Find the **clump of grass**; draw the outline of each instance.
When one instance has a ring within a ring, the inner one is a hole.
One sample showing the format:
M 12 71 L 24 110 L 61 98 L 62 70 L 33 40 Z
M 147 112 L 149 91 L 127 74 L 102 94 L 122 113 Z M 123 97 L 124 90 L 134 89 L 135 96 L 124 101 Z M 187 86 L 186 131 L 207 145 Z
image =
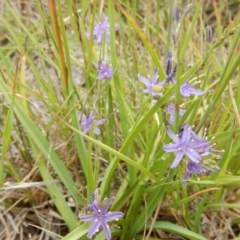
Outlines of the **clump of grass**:
M 238 48 L 240 34 L 239 15 L 236 1 L 222 1 L 209 3 L 204 1 L 156 1 L 73 1 L 35 1 L 31 3 L 7 1 L 3 3 L 3 17 L 0 25 L 1 39 L 0 63 L 1 75 L 0 87 L 1 97 L 1 153 L 0 172 L 1 198 L 1 239 L 40 239 L 45 237 L 49 239 L 87 239 L 86 235 L 100 239 L 137 239 L 175 238 L 180 239 L 233 239 L 239 236 L 239 224 L 238 209 L 240 128 L 239 105 L 240 101 L 239 72 L 240 57 Z M 97 224 L 83 223 L 78 219 L 101 221 L 112 220 L 113 216 L 120 216 L 119 222 Z M 111 209 L 115 215 L 107 212 L 111 202 Z M 105 231 L 96 232 L 101 225 Z M 94 213 L 88 215 L 87 210 Z M 100 211 L 101 215 L 93 215 Z

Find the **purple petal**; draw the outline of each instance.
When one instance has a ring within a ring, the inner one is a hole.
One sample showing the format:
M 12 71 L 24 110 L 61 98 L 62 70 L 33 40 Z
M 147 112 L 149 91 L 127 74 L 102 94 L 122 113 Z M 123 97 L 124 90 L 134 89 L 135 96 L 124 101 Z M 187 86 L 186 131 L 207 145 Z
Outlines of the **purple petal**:
M 100 125 L 106 122 L 106 119 L 103 119 L 96 121 L 95 125 Z
M 198 136 L 194 131 L 191 131 L 192 138 L 196 141 L 201 141 L 201 140 Z
M 175 143 L 180 144 L 180 139 L 177 137 L 179 136 L 177 136 L 171 131 L 169 127 L 166 127 L 166 130 L 169 136 Z
M 192 88 L 188 88 L 187 90 L 181 92 L 183 96 L 189 97 L 191 95 L 199 95 L 197 96 L 203 95 L 206 93 L 204 92 L 203 91 Z
M 97 127 L 94 128 L 94 133 L 97 135 L 101 134 L 100 133 L 100 129 Z
M 167 120 L 168 124 L 169 124 L 173 126 L 174 124 L 174 116 L 170 116 L 170 119 Z
M 109 43 L 110 39 L 110 32 L 106 32 L 106 39 Z
M 206 148 L 208 147 L 208 141 L 204 140 L 199 140 L 201 141 L 192 141 L 189 145 L 188 144 L 189 148 L 193 149 Z
M 96 42 L 99 43 L 101 42 L 102 38 L 102 34 L 98 34 L 96 37 Z
M 182 158 L 184 155 L 184 154 L 182 151 L 177 153 L 173 163 L 172 164 L 171 168 L 173 168 L 177 167 L 177 166 L 180 162 Z
M 161 86 L 164 86 L 166 82 L 164 79 L 163 81 L 159 82 L 160 87 Z
M 183 127 L 184 131 L 183 129 L 182 140 L 183 144 L 185 145 L 189 144 L 191 139 L 191 135 L 190 133 L 191 127 L 189 125 L 186 125 Z
M 105 217 L 106 221 L 120 219 L 118 218 L 123 218 L 123 213 L 121 212 L 110 212 L 106 214 Z
M 198 96 L 206 94 L 203 91 L 199 90 L 193 88 L 192 86 L 196 85 L 194 84 L 188 85 L 187 82 L 189 81 L 187 81 L 180 87 L 180 91 L 183 96 L 188 97 L 191 95 L 198 95 Z
M 179 151 L 180 145 L 178 144 L 167 144 L 163 146 L 164 151 L 169 152 L 175 152 Z
M 110 240 L 111 238 L 111 232 L 108 224 L 107 223 L 107 222 L 102 219 L 101 218 L 101 223 L 105 236 L 107 240 Z
M 101 27 L 104 29 L 110 28 L 109 27 L 108 17 L 105 15 L 103 15 L 102 22 L 101 23 Z
M 157 77 L 159 69 L 157 68 L 155 68 L 153 75 L 153 77 L 152 84 L 155 85 L 158 83 L 158 75 Z
M 104 206 L 102 210 L 104 211 L 102 212 L 107 212 L 111 204 L 115 198 L 116 197 L 111 197 L 108 201 L 106 205 Z
M 181 116 L 187 111 L 185 110 L 180 108 L 179 111 L 179 115 Z
M 186 172 L 183 179 L 186 180 L 188 180 L 190 176 L 190 172 L 186 171 Z M 185 187 L 187 186 L 187 182 L 183 182 L 182 184 L 184 188 Z
M 137 75 L 140 81 L 144 83 L 147 87 L 147 88 L 151 88 L 152 82 L 148 79 L 144 77 L 139 74 Z
M 188 180 L 190 176 L 190 172 L 188 171 L 186 171 L 186 172 L 183 179 L 186 180 Z
M 152 90 L 148 89 L 143 89 L 142 92 L 150 94 L 152 94 Z
M 96 219 L 95 215 L 93 214 L 89 215 L 84 215 L 80 217 L 80 220 L 84 222 L 92 221 Z
M 184 153 L 188 156 L 190 160 L 192 160 L 194 162 L 199 163 L 201 160 L 201 156 L 195 151 L 191 149 L 192 150 L 188 149 L 185 149 Z
M 97 221 L 94 221 L 94 222 L 91 226 L 87 235 L 88 238 L 92 238 L 93 235 L 98 231 L 101 224 L 100 221 L 99 222 L 96 218 Z
M 88 117 L 89 121 L 93 122 L 94 118 L 94 115 L 92 110 L 89 115 L 89 119 Z
M 99 73 L 99 76 L 98 74 L 97 80 L 101 80 L 105 78 L 105 77 L 104 73 Z
M 85 134 L 89 132 L 90 130 L 90 128 L 88 127 L 84 129 L 83 132 Z
M 102 211 L 96 200 L 92 203 L 92 207 L 95 214 L 103 213 L 102 212 Z

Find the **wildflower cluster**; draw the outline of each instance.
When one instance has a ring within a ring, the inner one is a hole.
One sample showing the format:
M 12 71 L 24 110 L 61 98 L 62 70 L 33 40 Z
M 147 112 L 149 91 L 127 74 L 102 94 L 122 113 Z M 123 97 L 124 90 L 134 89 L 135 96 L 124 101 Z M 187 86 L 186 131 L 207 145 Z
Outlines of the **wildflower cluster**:
M 209 142 L 206 137 L 201 138 L 195 133 L 190 125 L 184 124 L 177 135 L 173 133 L 169 126 L 166 127 L 166 131 L 173 142 L 169 144 L 165 144 L 163 148 L 165 152 L 176 153 L 175 157 L 170 168 L 176 168 L 182 161 L 186 161 L 186 172 L 184 176 L 184 180 L 188 180 L 191 174 L 205 174 L 212 170 L 220 170 L 215 164 L 214 169 L 208 167 L 206 163 L 206 158 L 209 156 L 214 156 L 213 152 L 214 150 L 210 140 Z M 96 197 L 96 193 L 91 195 L 90 203 L 86 209 L 93 214 L 81 215 L 80 220 L 84 222 L 93 221 L 93 223 L 88 232 L 87 237 L 92 238 L 95 233 L 98 232 L 100 227 L 102 228 L 107 240 L 111 239 L 111 232 L 107 222 L 116 219 L 124 217 L 122 212 L 107 212 L 114 198 L 106 199 L 103 204 Z M 169 52 L 167 57 L 164 71 L 166 76 L 165 79 L 159 79 L 158 73 L 160 69 L 156 68 L 155 69 L 152 76 L 145 77 L 138 73 L 137 77 L 145 86 L 145 88 L 141 88 L 141 92 L 151 95 L 154 100 L 161 98 L 165 90 L 170 84 L 173 85 L 177 83 L 175 78 L 177 73 L 177 65 L 173 66 L 173 56 L 172 52 Z M 105 38 L 108 42 L 110 39 L 110 32 L 109 23 L 107 17 L 103 15 L 102 21 L 95 23 L 93 35 L 96 42 L 99 43 Z M 180 90 L 183 100 L 193 95 L 198 96 L 203 96 L 205 92 L 195 87 L 198 82 L 190 82 L 189 78 L 180 86 Z M 111 79 L 113 75 L 113 70 L 110 64 L 106 64 L 100 56 L 98 66 L 94 68 L 98 74 L 96 80 Z M 88 117 L 80 113 L 81 125 L 84 134 L 89 132 L 94 121 L 94 115 L 92 110 Z M 174 125 L 175 114 L 176 110 L 175 104 L 170 100 L 165 110 L 170 117 L 166 120 L 169 125 Z M 105 123 L 106 119 L 101 119 L 95 122 L 94 131 L 95 134 L 100 134 L 100 130 L 98 126 Z M 176 24 L 180 21 L 180 16 L 179 7 L 174 8 L 174 20 Z M 179 114 L 180 117 L 184 115 L 186 109 L 178 108 Z M 174 46 L 177 42 L 176 36 L 174 36 Z M 186 181 L 182 184 L 186 186 Z
M 96 43 L 100 43 L 105 39 L 107 40 L 105 41 L 110 41 L 110 26 L 107 15 L 102 15 L 102 20 L 97 22 L 95 22 L 94 27 L 93 36 L 96 42 Z M 113 70 L 111 64 L 107 64 L 103 62 L 102 58 L 100 57 L 99 59 L 98 66 L 95 66 L 95 69 L 98 73 L 97 80 L 103 80 L 103 79 L 107 80 L 112 78 L 113 74 Z M 89 117 L 85 116 L 82 112 L 79 112 L 79 116 L 81 121 L 80 124 L 83 130 L 84 135 L 85 134 L 89 132 L 94 121 L 94 115 L 92 111 L 89 113 Z M 100 125 L 106 122 L 106 119 L 101 119 L 95 122 L 94 133 L 98 135 L 99 133 L 100 135 L 100 130 L 97 125 Z M 88 36 L 89 38 L 90 34 L 88 31 L 86 34 L 87 38 Z M 115 30 L 119 29 L 115 26 Z
M 179 134 L 175 135 L 168 126 L 166 129 L 167 133 L 174 143 L 169 144 L 165 144 L 163 148 L 166 152 L 176 152 L 176 156 L 170 168 L 176 168 L 184 157 L 184 155 L 187 159 L 187 164 L 186 173 L 183 180 L 187 180 L 190 176 L 191 173 L 198 174 L 203 174 L 208 172 L 210 170 L 203 163 L 203 159 L 213 151 L 212 146 L 209 146 L 210 142 L 205 139 L 200 139 L 197 135 L 187 123 L 181 129 Z M 169 52 L 167 57 L 165 69 L 166 78 L 162 81 L 159 80 L 158 71 L 158 67 L 154 71 L 152 79 L 148 79 L 139 74 L 138 75 L 139 80 L 144 83 L 147 88 L 142 90 L 144 93 L 151 94 L 154 98 L 163 96 L 164 87 L 168 84 L 176 84 L 176 80 L 175 78 L 177 71 L 177 66 L 173 66 L 172 56 L 172 52 Z M 201 96 L 205 94 L 202 90 L 193 88 L 199 82 L 190 83 L 188 78 L 180 87 L 180 92 L 183 97 L 189 97 L 192 95 Z M 166 112 L 171 116 L 167 120 L 168 124 L 173 125 L 175 116 L 175 105 L 172 103 L 166 107 Z M 180 19 L 180 14 L 178 5 L 174 10 L 174 20 L 177 24 Z M 179 116 L 183 116 L 185 110 L 179 107 Z M 176 35 L 173 36 L 175 46 L 177 43 Z M 218 166 L 214 168 L 218 170 Z M 183 184 L 186 186 L 186 183 Z

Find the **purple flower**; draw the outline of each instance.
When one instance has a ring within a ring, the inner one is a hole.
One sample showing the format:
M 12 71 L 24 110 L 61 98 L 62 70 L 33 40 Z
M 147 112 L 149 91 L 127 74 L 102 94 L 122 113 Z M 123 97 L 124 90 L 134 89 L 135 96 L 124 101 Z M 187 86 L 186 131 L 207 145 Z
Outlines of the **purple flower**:
M 201 157 L 199 153 L 195 150 L 198 146 L 196 142 L 191 141 L 191 128 L 189 127 L 184 127 L 183 130 L 181 138 L 177 135 L 175 135 L 167 126 L 166 130 L 169 136 L 174 142 L 174 143 L 164 145 L 163 148 L 166 152 L 177 152 L 176 156 L 173 163 L 172 164 L 171 168 L 175 168 L 180 162 L 184 155 L 188 156 L 189 159 L 196 163 L 198 163 L 201 161 Z
M 174 118 L 175 112 L 175 108 L 174 104 L 170 104 L 167 108 L 167 110 L 166 110 L 170 115 L 170 119 L 167 120 L 170 125 L 174 125 Z M 182 116 L 185 112 L 185 110 L 180 108 L 179 111 L 179 116 Z
M 89 117 L 88 117 L 84 115 L 80 112 L 79 111 L 79 115 L 81 119 L 81 127 L 84 129 L 83 132 L 85 134 L 91 130 L 92 123 L 94 122 L 94 115 L 92 111 L 91 111 L 89 115 Z M 96 121 L 94 129 L 94 133 L 98 135 L 99 133 L 100 135 L 100 130 L 97 126 L 102 124 L 105 123 L 106 119 L 103 119 Z
M 140 81 L 144 83 L 147 88 L 142 90 L 145 93 L 151 94 L 153 97 L 158 96 L 156 97 L 161 97 L 162 95 L 162 93 L 158 91 L 159 87 L 161 90 L 161 88 L 164 84 L 164 82 L 159 82 L 158 76 L 158 72 L 159 70 L 157 67 L 154 71 L 152 79 L 148 79 L 144 77 L 139 74 L 137 75 Z
M 198 95 L 198 96 L 203 95 L 206 93 L 200 90 L 195 89 L 192 87 L 198 83 L 195 83 L 188 85 L 188 80 L 180 87 L 180 91 L 183 96 L 188 97 L 191 95 Z
M 212 141 L 213 140 L 208 141 L 205 135 L 207 133 L 204 133 L 204 137 L 202 138 L 199 137 L 192 129 L 188 124 L 185 124 L 180 130 L 178 136 L 181 137 L 182 137 L 184 131 L 189 130 L 191 137 L 191 143 L 192 141 L 191 147 L 201 155 L 201 165 L 204 164 L 205 158 L 210 156 L 211 159 L 216 158 L 220 159 L 221 157 L 218 155 L 211 153 L 214 152 L 223 152 L 218 150 L 213 149 L 213 147 L 215 144 L 210 145 L 210 144 Z
M 201 165 L 194 162 L 190 160 L 189 160 L 187 164 L 186 171 L 186 172 L 183 179 L 186 180 L 188 180 L 190 176 L 191 173 L 194 173 L 195 175 L 200 174 L 206 174 L 209 170 L 205 167 L 201 166 Z M 183 185 L 185 188 L 187 184 L 187 182 L 184 182 Z
M 96 69 L 99 74 L 97 78 L 99 80 L 106 79 L 110 79 L 113 75 L 113 70 L 111 66 L 112 65 L 107 65 L 103 63 L 101 59 L 100 58 L 99 64 L 99 68 Z
M 167 76 L 165 82 L 166 83 L 172 82 L 174 85 L 176 82 L 176 80 L 174 78 L 176 74 L 177 68 L 177 66 L 174 67 L 173 72 L 172 71 L 172 52 L 169 52 L 168 55 L 168 59 L 167 57 L 166 63 L 165 72 Z
M 109 18 L 105 15 L 102 16 L 102 21 L 97 22 L 96 21 L 94 25 L 93 36 L 97 43 L 100 43 L 103 39 L 105 36 L 107 41 L 110 41 L 110 25 L 108 19 Z M 90 35 L 90 33 L 88 32 L 86 34 L 88 38 Z M 119 27 L 115 27 L 115 30 L 119 29 L 117 28 Z
M 97 232 L 98 232 L 100 226 L 102 227 L 107 240 L 110 240 L 111 238 L 111 233 L 108 223 L 107 225 L 107 221 L 116 219 L 124 217 L 122 212 L 107 212 L 111 204 L 114 199 L 114 197 L 111 197 L 108 201 L 105 206 L 100 206 L 98 202 L 95 200 L 91 205 L 91 207 L 93 214 L 89 214 L 81 216 L 80 219 L 81 221 L 86 222 L 90 221 L 94 221 L 90 228 L 88 233 L 87 236 L 88 238 L 92 238 L 93 235 Z

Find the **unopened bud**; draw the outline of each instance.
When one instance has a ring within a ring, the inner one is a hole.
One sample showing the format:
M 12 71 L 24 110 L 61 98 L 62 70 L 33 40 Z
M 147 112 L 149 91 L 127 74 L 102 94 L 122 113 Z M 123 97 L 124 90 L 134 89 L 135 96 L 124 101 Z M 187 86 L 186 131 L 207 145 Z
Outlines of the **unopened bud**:
M 190 4 L 186 7 L 186 8 L 184 12 L 184 16 L 185 16 L 194 8 L 194 4 L 192 3 Z
M 177 5 L 174 9 L 174 20 L 175 22 L 179 22 L 180 17 L 179 13 L 180 15 L 180 11 L 178 6 Z
M 168 58 L 167 58 L 165 71 L 166 75 L 169 75 L 171 73 L 172 65 L 172 52 L 169 52 L 168 54 Z
M 172 37 L 173 42 L 174 46 L 177 46 L 177 39 L 175 34 L 173 34 Z
M 206 40 L 209 44 L 212 40 L 212 28 L 209 26 L 207 26 L 206 29 Z

